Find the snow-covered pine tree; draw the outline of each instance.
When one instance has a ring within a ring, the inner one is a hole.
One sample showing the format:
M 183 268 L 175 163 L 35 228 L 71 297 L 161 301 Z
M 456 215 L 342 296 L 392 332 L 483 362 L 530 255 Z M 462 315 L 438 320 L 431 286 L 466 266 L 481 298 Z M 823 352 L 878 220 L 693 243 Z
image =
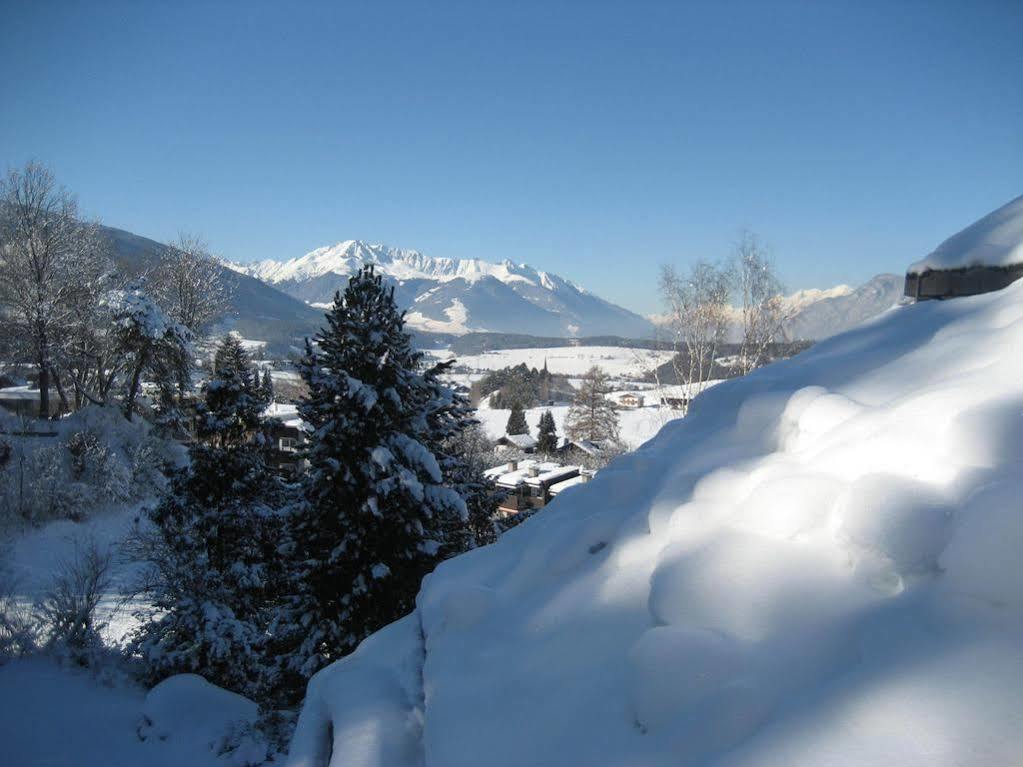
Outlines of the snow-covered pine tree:
M 506 434 L 511 435 L 529 434 L 529 429 L 523 409 L 518 403 L 513 403 L 511 410 L 506 426 Z
M 449 514 L 444 552 L 445 556 L 452 556 L 465 550 L 495 542 L 498 530 L 493 519 L 500 500 L 491 482 L 482 473 L 492 465 L 492 445 L 482 432 L 474 415 L 475 411 L 467 398 L 444 383 L 440 376 L 454 364 L 454 359 L 437 364 L 423 375 L 429 396 L 426 409 L 430 431 L 429 445 L 441 468 L 445 484 L 458 492 L 465 502 L 467 513 L 467 521 Z
M 550 410 L 546 410 L 541 416 L 538 428 L 538 436 L 536 449 L 538 453 L 547 456 L 553 455 L 557 451 L 558 443 L 558 439 L 555 422 L 552 414 Z
M 444 486 L 441 467 L 426 445 L 431 441 L 425 403 L 428 388 L 419 370 L 420 354 L 414 351 L 392 294 L 371 266 L 360 269 L 326 315 L 327 324 L 307 347 L 299 368 L 309 392 L 299 405 L 299 414 L 312 427 L 306 457 L 310 465 L 303 482 L 304 503 L 291 517 L 288 547 L 292 595 L 278 623 L 294 632 L 295 646 L 284 662 L 287 669 L 304 679 L 332 660 L 352 651 L 370 633 L 412 610 L 421 580 L 442 557 L 446 522 L 453 514 L 465 515 L 465 504 L 455 491 Z
M 219 685 L 252 696 L 263 693 L 273 680 L 265 657 L 275 595 L 282 576 L 276 550 L 281 532 L 282 487 L 266 466 L 258 420 L 262 402 L 255 375 L 240 344 L 229 336 L 219 348 L 213 376 L 205 387 L 198 428 L 199 441 L 190 447 L 190 464 L 172 479 L 170 491 L 149 515 L 154 527 L 136 542 L 149 565 L 140 590 L 152 608 L 134 638 L 133 647 L 147 661 L 147 674 L 153 681 L 175 673 L 194 672 Z
M 606 396 L 611 390 L 608 380 L 604 372 L 597 366 L 593 366 L 584 375 L 566 419 L 566 432 L 570 439 L 591 441 L 606 447 L 619 444 L 618 413 L 614 405 Z

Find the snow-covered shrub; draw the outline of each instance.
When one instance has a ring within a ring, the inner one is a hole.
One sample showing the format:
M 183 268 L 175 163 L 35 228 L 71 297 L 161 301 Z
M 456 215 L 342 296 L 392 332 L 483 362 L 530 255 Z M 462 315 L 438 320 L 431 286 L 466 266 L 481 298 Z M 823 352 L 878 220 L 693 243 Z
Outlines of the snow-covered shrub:
M 16 576 L 7 563 L 3 552 L 0 552 L 0 664 L 6 659 L 20 656 L 36 648 L 36 625 L 29 606 L 19 599 Z
M 140 497 L 164 489 L 166 485 L 165 464 L 160 452 L 157 440 L 150 438 L 128 449 L 130 482 L 133 493 Z
M 45 635 L 45 648 L 60 658 L 81 666 L 91 667 L 104 648 L 100 633 L 104 625 L 96 623 L 96 610 L 110 583 L 111 554 L 92 543 L 77 547 L 74 556 L 60 563 L 52 585 L 35 607 Z

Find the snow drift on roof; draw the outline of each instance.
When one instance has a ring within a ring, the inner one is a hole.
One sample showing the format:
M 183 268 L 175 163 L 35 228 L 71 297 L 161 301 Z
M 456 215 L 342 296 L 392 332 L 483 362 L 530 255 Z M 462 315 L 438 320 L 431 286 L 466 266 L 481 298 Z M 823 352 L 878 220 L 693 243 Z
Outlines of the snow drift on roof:
M 1020 196 L 982 218 L 946 240 L 924 259 L 910 265 L 907 272 L 911 274 L 918 274 L 927 270 L 956 269 L 980 266 L 1005 267 L 1023 262 L 1023 196 Z

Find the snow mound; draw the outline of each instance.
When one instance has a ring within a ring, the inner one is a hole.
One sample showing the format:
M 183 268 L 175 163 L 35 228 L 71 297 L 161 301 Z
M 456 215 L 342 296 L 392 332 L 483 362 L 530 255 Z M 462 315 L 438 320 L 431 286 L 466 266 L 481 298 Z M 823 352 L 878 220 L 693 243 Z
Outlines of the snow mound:
M 329 764 L 446 767 L 544 765 L 765 765 L 826 764 L 832 767 L 1014 764 L 1023 752 L 1023 521 L 1023 356 L 1023 281 L 1002 290 L 959 300 L 905 305 L 792 359 L 715 386 L 696 399 L 687 418 L 670 422 L 654 437 L 486 548 L 450 560 L 425 579 L 414 614 L 366 641 L 356 653 L 314 677 L 290 764 L 311 767 Z
M 224 759 L 224 763 L 237 767 L 263 764 L 268 757 L 266 741 L 254 729 L 259 710 L 255 703 L 235 693 L 220 688 L 193 674 L 183 674 L 170 677 L 152 688 L 146 696 L 143 708 L 144 719 L 137 732 L 142 740 L 169 741 L 178 744 L 198 744 Z
M 1023 262 L 1023 195 L 985 216 L 946 240 L 924 259 L 910 265 L 907 271 L 911 274 L 919 274 L 928 270 L 955 269 L 979 266 L 1006 267 Z

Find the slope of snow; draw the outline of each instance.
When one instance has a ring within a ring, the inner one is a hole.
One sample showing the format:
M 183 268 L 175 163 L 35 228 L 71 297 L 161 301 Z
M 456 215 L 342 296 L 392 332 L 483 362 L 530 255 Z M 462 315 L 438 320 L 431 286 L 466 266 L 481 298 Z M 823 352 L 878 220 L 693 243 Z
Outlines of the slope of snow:
M 1023 262 L 1023 195 L 985 216 L 943 242 L 930 254 L 920 261 L 911 264 L 907 271 L 910 274 L 918 274 L 929 269 L 952 269 L 979 266 L 1005 267 Z
M 293 748 L 292 765 L 324 765 L 333 745 L 332 765 L 542 766 L 793 765 L 936 767 L 1017 763 L 1023 751 L 1023 527 L 1023 357 L 1010 351 L 1023 346 L 1023 282 L 995 294 L 897 308 L 855 330 L 822 342 L 805 354 L 714 387 L 697 398 L 688 417 L 668 423 L 653 440 L 560 497 L 496 544 L 447 561 L 425 580 L 413 615 L 387 628 L 314 679 Z

